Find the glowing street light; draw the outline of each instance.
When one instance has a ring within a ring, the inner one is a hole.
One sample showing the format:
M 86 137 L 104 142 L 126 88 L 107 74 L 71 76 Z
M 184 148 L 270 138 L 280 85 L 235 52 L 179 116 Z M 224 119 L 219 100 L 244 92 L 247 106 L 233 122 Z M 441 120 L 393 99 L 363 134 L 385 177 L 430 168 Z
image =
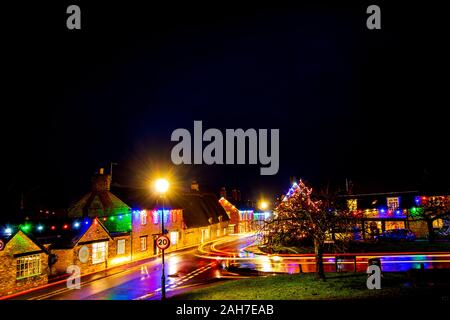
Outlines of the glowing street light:
M 155 187 L 156 191 L 162 195 L 167 192 L 167 191 L 169 187 L 169 182 L 165 179 L 159 179 L 155 181 Z
M 160 195 L 161 199 L 162 208 L 161 213 L 161 233 L 163 236 L 165 232 L 164 225 L 164 196 L 167 191 L 168 191 L 169 187 L 169 183 L 166 179 L 162 179 L 162 178 L 155 181 L 155 188 L 157 192 Z M 165 257 L 164 250 L 162 250 L 162 269 L 161 286 L 162 300 L 166 299 L 165 280 Z
M 262 201 L 260 204 L 260 208 L 263 210 L 266 210 L 268 207 L 268 203 L 266 201 Z

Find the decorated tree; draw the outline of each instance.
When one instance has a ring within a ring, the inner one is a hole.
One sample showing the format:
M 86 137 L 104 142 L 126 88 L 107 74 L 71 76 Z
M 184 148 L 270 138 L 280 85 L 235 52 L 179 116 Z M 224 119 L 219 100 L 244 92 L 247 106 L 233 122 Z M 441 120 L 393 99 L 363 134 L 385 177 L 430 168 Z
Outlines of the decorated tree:
M 316 272 L 318 277 L 323 280 L 325 279 L 323 256 L 326 245 L 329 244 L 336 247 L 335 249 L 342 249 L 349 240 L 350 231 L 354 224 L 354 220 L 349 211 L 345 208 L 340 208 L 334 197 L 327 194 L 314 195 L 312 190 L 301 181 L 294 185 L 275 210 L 276 216 L 266 226 L 266 235 L 268 244 L 294 245 L 304 243 L 304 239 L 310 239 L 313 243 L 316 261 Z

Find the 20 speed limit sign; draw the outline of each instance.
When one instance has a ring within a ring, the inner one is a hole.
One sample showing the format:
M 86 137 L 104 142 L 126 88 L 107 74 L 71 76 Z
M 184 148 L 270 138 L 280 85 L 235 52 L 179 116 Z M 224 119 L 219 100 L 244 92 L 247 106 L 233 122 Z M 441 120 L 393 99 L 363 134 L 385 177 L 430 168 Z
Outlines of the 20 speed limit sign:
M 156 244 L 159 249 L 163 250 L 167 249 L 170 245 L 170 241 L 168 237 L 164 235 L 159 235 L 156 240 Z

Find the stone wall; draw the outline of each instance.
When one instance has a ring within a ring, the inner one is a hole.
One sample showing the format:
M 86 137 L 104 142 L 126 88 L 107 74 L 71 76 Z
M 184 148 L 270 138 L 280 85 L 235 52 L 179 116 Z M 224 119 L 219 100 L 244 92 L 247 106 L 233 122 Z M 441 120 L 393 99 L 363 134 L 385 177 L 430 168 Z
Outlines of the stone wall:
M 0 253 L 0 296 L 4 296 L 31 289 L 48 283 L 48 254 L 45 252 L 25 235 L 21 230 L 7 244 L 5 248 Z M 23 255 L 32 254 L 34 253 L 39 254 L 41 265 L 41 271 L 40 275 L 33 276 L 21 279 L 16 279 L 16 267 L 18 258 L 14 255 Z

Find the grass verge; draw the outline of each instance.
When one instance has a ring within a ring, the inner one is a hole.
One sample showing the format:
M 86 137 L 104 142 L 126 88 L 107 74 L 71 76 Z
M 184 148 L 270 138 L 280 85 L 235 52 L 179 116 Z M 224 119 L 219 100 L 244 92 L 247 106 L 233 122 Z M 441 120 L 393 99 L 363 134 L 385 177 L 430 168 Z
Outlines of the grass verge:
M 315 278 L 315 274 L 309 273 L 304 274 L 286 275 L 279 275 L 232 281 L 223 283 L 206 288 L 195 290 L 175 296 L 173 299 L 200 300 L 323 300 L 388 299 L 422 295 L 424 296 L 434 292 L 433 289 L 427 287 L 417 288 L 411 285 L 405 273 L 383 273 L 382 284 L 381 290 L 369 290 L 366 285 L 367 275 L 360 273 L 328 273 L 326 281 L 321 281 Z M 449 290 L 450 287 L 446 287 L 444 291 Z

